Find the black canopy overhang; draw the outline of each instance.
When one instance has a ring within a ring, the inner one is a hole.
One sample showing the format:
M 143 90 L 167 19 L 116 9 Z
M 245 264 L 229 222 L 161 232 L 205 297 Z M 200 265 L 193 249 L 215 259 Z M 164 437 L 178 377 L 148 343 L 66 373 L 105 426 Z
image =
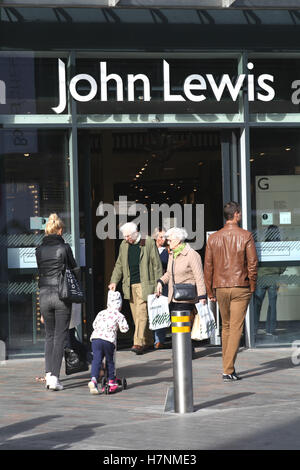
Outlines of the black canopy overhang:
M 228 9 L 292 9 L 300 7 L 300 0 L 1 0 L 2 7 L 12 7 L 16 8 L 21 7 L 70 7 L 74 8 L 78 7 L 83 8 L 113 8 L 117 7 L 134 8 L 186 8 L 209 9 L 213 8 Z

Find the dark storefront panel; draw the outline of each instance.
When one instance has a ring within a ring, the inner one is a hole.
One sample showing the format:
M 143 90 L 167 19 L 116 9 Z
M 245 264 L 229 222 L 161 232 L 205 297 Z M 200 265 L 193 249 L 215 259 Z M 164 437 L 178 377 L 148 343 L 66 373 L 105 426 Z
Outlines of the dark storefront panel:
M 25 114 L 23 115 L 47 114 L 51 114 L 55 112 L 51 108 L 57 106 L 59 98 L 58 61 L 57 57 L 42 57 L 30 52 L 26 54 L 16 52 L 12 54 L 3 52 L 0 56 L 0 79 L 6 83 L 6 103 L 0 106 L 0 114 L 10 115 Z M 64 61 L 62 53 L 59 58 Z M 67 112 L 66 108 L 63 113 Z
M 250 103 L 249 110 L 251 114 L 274 114 L 274 120 L 278 120 L 288 113 L 299 113 L 299 102 L 297 89 L 299 89 L 300 71 L 300 59 L 292 58 L 270 58 L 266 57 L 259 59 L 257 58 L 249 59 L 254 65 L 253 73 L 256 78 L 260 75 L 265 74 L 269 74 L 275 77 L 274 83 L 271 85 L 274 87 L 275 95 L 274 99 L 268 102 L 256 101 Z

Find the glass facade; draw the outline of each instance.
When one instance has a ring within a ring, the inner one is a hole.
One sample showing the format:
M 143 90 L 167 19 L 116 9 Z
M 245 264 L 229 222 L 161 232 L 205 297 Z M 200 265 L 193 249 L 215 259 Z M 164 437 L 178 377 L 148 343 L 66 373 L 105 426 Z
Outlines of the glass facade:
M 6 97 L 5 102 L 1 106 L 1 114 L 8 115 L 25 115 L 48 114 L 54 113 L 51 107 L 55 107 L 58 101 L 58 84 L 59 86 L 58 75 L 57 58 L 31 52 L 26 54 L 17 52 L 13 53 L 0 53 L 0 61 L 1 79 L 6 85 Z M 63 53 L 59 58 L 64 61 Z
M 53 212 L 60 213 L 65 223 L 65 238 L 72 246 L 70 203 L 70 182 L 68 148 L 68 133 L 63 130 L 48 130 L 34 129 L 22 131 L 18 130 L 0 130 L 0 166 L 1 210 L 0 215 L 1 251 L 1 301 L 0 332 L 1 340 L 5 342 L 10 354 L 25 354 L 43 351 L 43 336 L 44 330 L 41 324 L 41 313 L 39 307 L 39 295 L 37 285 L 38 280 L 35 257 L 35 247 L 40 244 L 44 234 L 44 228 L 48 215 Z
M 113 9 L 0 8 L 0 23 L 4 40 L 0 54 L 0 174 L 1 294 L 0 339 L 5 342 L 9 354 L 30 354 L 43 351 L 43 329 L 40 319 L 34 249 L 41 241 L 45 221 L 50 212 L 59 212 L 66 224 L 65 238 L 73 247 L 79 263 L 79 237 L 85 244 L 86 263 L 84 277 L 93 297 L 97 308 L 101 303 L 97 282 L 104 286 L 108 273 L 105 263 L 111 264 L 104 241 L 93 246 L 87 235 L 87 225 L 95 231 L 96 223 L 95 212 L 100 201 L 109 202 L 126 193 L 128 199 L 137 201 L 142 194 L 163 201 L 168 197 L 188 202 L 193 192 L 194 201 L 205 203 L 205 217 L 209 222 L 207 231 L 218 229 L 221 223 L 212 194 L 216 191 L 222 200 L 239 199 L 245 214 L 243 227 L 253 231 L 260 260 L 258 286 L 247 316 L 247 345 L 261 347 L 291 344 L 298 336 L 300 321 L 297 306 L 300 294 L 300 227 L 299 212 L 300 170 L 298 129 L 300 125 L 299 103 L 300 56 L 295 39 L 299 37 L 299 11 L 253 11 Z M 144 179 L 143 186 L 133 178 L 150 151 L 150 156 L 160 152 L 168 170 L 157 170 Z M 177 149 L 172 159 L 158 148 L 156 134 L 162 136 L 164 129 L 176 144 L 188 139 L 190 152 Z M 165 196 L 170 189 L 171 167 L 181 172 L 175 183 L 189 179 L 185 192 Z M 268 82 L 269 88 L 262 87 L 260 79 L 265 73 L 275 79 Z M 84 322 L 91 322 L 92 303 L 83 312 Z M 185 98 L 166 101 L 164 95 L 166 88 L 170 94 Z M 211 178 L 215 158 L 218 169 L 217 179 Z M 219 144 L 220 135 L 225 132 L 231 137 Z M 206 196 L 198 189 L 209 185 Z M 16 34 L 20 27 L 23 32 L 22 37 Z M 274 50 L 286 50 L 279 56 Z M 169 81 L 165 76 L 167 62 Z
M 299 83 L 297 83 L 300 78 L 300 58 L 280 58 L 275 56 L 274 58 L 266 57 L 253 59 L 254 66 L 253 73 L 256 79 L 261 75 L 266 73 L 274 77 L 274 81 L 272 84 L 275 94 L 274 99 L 268 102 L 256 101 L 250 103 L 249 110 L 251 114 L 275 114 L 274 119 L 279 119 L 279 117 L 291 113 L 299 113 L 299 107 L 298 92 L 295 90 L 299 89 Z
M 257 345 L 289 345 L 299 337 L 300 319 L 299 305 L 300 297 L 300 165 L 299 148 L 300 142 L 298 130 L 277 129 L 275 134 L 271 129 L 256 129 L 251 131 L 251 153 L 252 223 L 253 231 L 257 244 L 257 249 L 260 259 L 257 288 L 254 297 L 254 332 Z

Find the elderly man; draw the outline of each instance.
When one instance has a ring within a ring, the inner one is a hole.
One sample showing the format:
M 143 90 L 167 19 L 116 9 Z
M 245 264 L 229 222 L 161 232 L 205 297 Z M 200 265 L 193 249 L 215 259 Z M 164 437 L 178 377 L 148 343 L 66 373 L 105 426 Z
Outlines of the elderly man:
M 224 205 L 224 217 L 226 221 L 224 228 L 209 236 L 207 243 L 205 257 L 204 274 L 207 292 L 209 299 L 218 302 L 222 320 L 222 345 L 223 367 L 223 382 L 232 382 L 241 379 L 236 373 L 234 367 L 244 323 L 247 308 L 252 294 L 255 290 L 257 275 L 257 266 L 258 262 L 254 240 L 250 232 L 239 227 L 239 223 L 242 215 L 240 205 L 233 201 Z
M 149 329 L 147 307 L 147 296 L 154 293 L 158 279 L 162 276 L 163 272 L 158 250 L 154 241 L 151 237 L 142 238 L 141 234 L 138 232 L 136 224 L 130 222 L 123 225 L 120 229 L 124 238 L 120 246 L 119 254 L 114 268 L 108 288 L 114 291 L 121 278 L 124 298 L 129 300 L 134 323 L 135 325 L 134 344 L 131 350 L 137 354 L 143 354 L 144 351 L 153 347 L 153 336 Z

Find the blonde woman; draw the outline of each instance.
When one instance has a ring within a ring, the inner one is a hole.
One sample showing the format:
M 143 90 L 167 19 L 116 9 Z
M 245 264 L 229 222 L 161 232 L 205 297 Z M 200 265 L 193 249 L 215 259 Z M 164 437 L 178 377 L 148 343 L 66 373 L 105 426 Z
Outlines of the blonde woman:
M 46 388 L 53 390 L 62 390 L 63 388 L 59 381 L 60 370 L 64 351 L 64 347 L 67 340 L 72 304 L 61 301 L 58 296 L 58 280 L 66 261 L 71 269 L 77 266 L 73 256 L 71 248 L 62 237 L 64 225 L 62 221 L 55 212 L 49 216 L 45 229 L 45 235 L 41 245 L 36 248 L 36 257 L 39 275 L 40 301 L 40 307 L 45 327 L 45 360 Z

